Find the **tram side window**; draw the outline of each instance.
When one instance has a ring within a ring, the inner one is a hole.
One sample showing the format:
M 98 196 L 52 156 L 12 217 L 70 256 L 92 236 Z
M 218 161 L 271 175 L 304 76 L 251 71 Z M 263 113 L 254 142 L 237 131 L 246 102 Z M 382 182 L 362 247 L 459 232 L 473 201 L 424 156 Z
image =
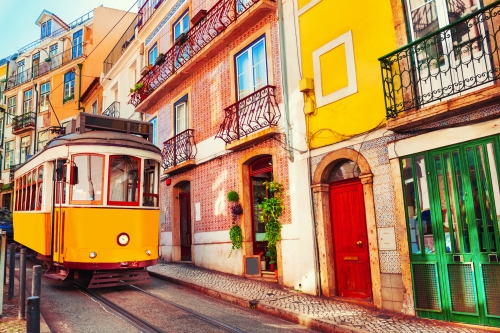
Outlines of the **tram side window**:
M 139 205 L 140 163 L 141 159 L 126 155 L 116 155 L 114 156 L 110 156 L 109 171 L 108 203 L 114 205 L 127 205 L 132 206 Z
M 72 160 L 73 164 L 77 167 L 78 178 L 78 183 L 71 187 L 71 200 L 73 203 L 88 204 L 102 204 L 102 188 L 104 164 L 104 156 L 95 154 L 79 154 L 77 155 L 73 155 Z M 72 175 L 73 178 L 76 175 Z
M 37 197 L 36 210 L 41 210 L 42 201 L 43 195 L 43 166 L 40 166 L 38 170 L 38 175 L 36 183 L 38 196 Z
M 143 206 L 158 207 L 159 203 L 158 186 L 159 185 L 158 180 L 159 164 L 154 160 L 146 159 L 144 164 L 144 168 L 143 197 Z
M 61 171 L 62 177 L 62 181 L 57 181 L 56 184 L 56 204 L 65 203 L 66 203 L 66 176 L 67 166 L 68 165 L 64 164 Z M 62 203 L 61 200 L 61 191 L 62 193 Z
M 35 210 L 36 197 L 37 185 L 36 187 L 37 170 L 35 169 L 32 174 L 31 183 L 31 192 L 30 205 L 29 210 L 31 211 Z
M 21 184 L 22 186 L 21 180 L 19 177 L 16 181 L 16 190 L 15 197 L 16 195 L 15 206 L 15 210 L 18 211 L 20 210 L 21 189 Z

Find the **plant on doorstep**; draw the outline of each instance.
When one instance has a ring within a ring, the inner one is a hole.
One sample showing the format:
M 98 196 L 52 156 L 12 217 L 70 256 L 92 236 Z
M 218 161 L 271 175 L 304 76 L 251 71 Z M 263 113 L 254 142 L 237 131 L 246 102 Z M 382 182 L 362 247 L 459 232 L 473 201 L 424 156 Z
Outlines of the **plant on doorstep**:
M 230 240 L 231 238 L 232 246 L 231 251 L 228 257 L 230 257 L 233 250 L 240 249 L 242 248 L 242 243 L 243 239 L 241 227 L 237 223 L 239 216 L 243 214 L 243 209 L 242 205 L 238 202 L 240 197 L 236 191 L 232 191 L 227 194 L 227 199 L 229 203 L 232 219 L 232 226 L 229 232 Z

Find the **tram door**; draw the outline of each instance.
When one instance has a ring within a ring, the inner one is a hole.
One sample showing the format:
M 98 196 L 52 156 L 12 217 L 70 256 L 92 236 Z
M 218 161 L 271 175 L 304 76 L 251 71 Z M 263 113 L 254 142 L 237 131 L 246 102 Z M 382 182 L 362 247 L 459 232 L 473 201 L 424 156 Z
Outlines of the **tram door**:
M 66 218 L 65 209 L 61 205 L 65 203 L 66 197 L 66 165 L 59 163 L 59 164 L 54 183 L 55 188 L 54 205 L 53 233 L 52 237 L 53 245 L 53 261 L 61 264 L 64 260 L 63 256 L 64 252 L 64 227 Z

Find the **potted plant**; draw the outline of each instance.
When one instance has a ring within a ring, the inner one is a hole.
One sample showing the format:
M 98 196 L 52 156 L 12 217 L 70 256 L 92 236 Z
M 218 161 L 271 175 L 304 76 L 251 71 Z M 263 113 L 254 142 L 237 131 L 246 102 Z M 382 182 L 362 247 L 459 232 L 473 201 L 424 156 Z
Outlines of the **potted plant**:
M 133 92 L 136 92 L 143 88 L 144 84 L 141 82 L 135 84 L 133 89 L 130 90 L 133 90 Z
M 165 57 L 164 53 L 160 53 L 156 59 L 155 61 L 155 65 L 159 66 L 165 62 Z
M 265 255 L 265 256 L 269 258 L 269 260 L 270 270 L 274 271 L 276 279 L 277 277 L 278 279 L 277 272 L 278 273 L 276 265 L 277 261 L 277 256 L 276 247 L 274 246 L 272 247 L 268 247 L 266 252 Z
M 239 201 L 239 194 L 235 191 L 230 191 L 227 195 L 227 199 L 229 203 L 232 220 L 232 226 L 229 232 L 230 239 L 232 243 L 232 247 L 230 253 L 228 257 L 231 257 L 232 251 L 237 249 L 241 249 L 243 239 L 241 227 L 237 223 L 239 216 L 243 214 L 243 208 Z

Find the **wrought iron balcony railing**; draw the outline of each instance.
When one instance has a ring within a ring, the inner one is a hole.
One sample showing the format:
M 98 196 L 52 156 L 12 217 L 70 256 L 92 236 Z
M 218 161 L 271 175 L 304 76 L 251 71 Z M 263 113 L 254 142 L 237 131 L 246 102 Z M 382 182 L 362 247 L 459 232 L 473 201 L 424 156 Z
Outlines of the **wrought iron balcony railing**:
M 5 88 L 5 92 L 6 91 L 30 81 L 46 74 L 58 68 L 67 63 L 84 55 L 84 48 L 83 44 L 79 44 L 74 46 L 67 50 L 48 58 L 41 62 L 36 66 L 27 69 L 15 75 L 8 77 Z
M 146 0 L 144 4 L 141 7 L 138 12 L 138 20 L 137 24 L 138 30 L 139 31 L 143 28 L 146 23 L 150 18 L 163 2 L 163 0 Z
M 224 31 L 259 0 L 219 0 L 196 25 L 182 35 L 149 72 L 142 77 L 137 83 L 141 88 L 132 94 L 129 103 L 137 106 L 157 89 L 160 85 L 166 81 L 184 65 Z
M 13 133 L 19 132 L 26 129 L 33 129 L 35 126 L 35 120 L 36 116 L 35 112 L 28 112 L 21 115 L 13 117 L 12 120 L 12 129 Z
M 120 115 L 120 107 L 119 109 L 120 103 L 115 101 L 104 111 L 103 110 L 102 115 L 108 116 L 111 117 L 117 117 L 117 119 Z
M 15 172 L 18 168 L 19 170 L 19 167 L 23 164 L 17 164 L 15 165 L 11 165 L 9 171 L 9 181 L 12 182 L 13 182 L 15 177 L 14 178 Z
M 70 30 L 84 23 L 93 18 L 93 10 L 72 21 L 68 25 L 68 27 L 58 29 L 52 32 L 47 36 L 41 39 L 38 39 L 23 47 L 19 49 L 18 53 L 21 54 L 29 51 L 41 45 L 41 42 L 50 38 L 55 38 L 60 36 L 66 33 Z
M 115 64 L 121 56 L 125 50 L 135 38 L 135 28 L 138 21 L 138 17 L 136 16 L 130 25 L 104 61 L 103 64 L 103 70 L 104 74 L 107 74 Z
M 194 139 L 194 129 L 187 129 L 168 140 L 164 142 L 162 153 L 162 167 L 166 170 L 178 165 L 179 164 L 190 160 L 194 160 L 196 153 L 196 149 Z
M 218 133 L 216 134 L 216 138 L 220 138 L 228 144 L 245 136 L 262 129 L 272 126 L 277 126 L 281 116 L 276 99 L 276 87 L 268 85 L 224 109 L 225 116 Z
M 403 111 L 420 108 L 424 105 L 452 97 L 469 90 L 479 88 L 498 79 L 500 75 L 500 56 L 498 40 L 500 33 L 500 0 L 492 4 L 461 18 L 449 25 L 380 58 L 387 118 L 393 118 Z

